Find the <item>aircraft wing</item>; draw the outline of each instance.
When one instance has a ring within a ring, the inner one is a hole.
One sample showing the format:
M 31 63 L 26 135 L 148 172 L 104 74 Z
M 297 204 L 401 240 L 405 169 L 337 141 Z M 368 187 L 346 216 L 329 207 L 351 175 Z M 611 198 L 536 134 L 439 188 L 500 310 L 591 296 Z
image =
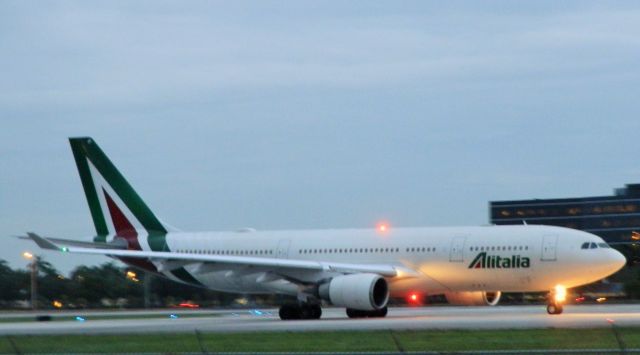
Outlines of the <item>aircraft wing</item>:
M 357 264 L 303 260 L 237 256 L 207 255 L 171 252 L 140 251 L 116 249 L 99 249 L 95 248 L 58 246 L 53 242 L 34 233 L 28 233 L 28 237 L 34 241 L 40 247 L 44 249 L 70 253 L 102 255 L 113 257 L 138 258 L 177 264 L 188 264 L 203 263 L 226 264 L 230 266 L 244 266 L 321 271 L 345 273 L 374 273 L 386 277 L 410 277 L 418 275 L 415 271 L 401 266 L 370 264 Z

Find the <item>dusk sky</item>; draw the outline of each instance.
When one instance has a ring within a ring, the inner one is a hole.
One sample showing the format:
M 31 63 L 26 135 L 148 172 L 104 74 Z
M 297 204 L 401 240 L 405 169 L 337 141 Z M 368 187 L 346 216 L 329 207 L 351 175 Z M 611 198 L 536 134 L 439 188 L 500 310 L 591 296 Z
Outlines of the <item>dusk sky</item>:
M 606 195 L 627 183 L 640 183 L 640 2 L 538 1 L 414 1 L 294 1 L 224 2 L 202 1 L 4 1 L 0 3 L 0 257 L 18 268 L 26 265 L 20 254 L 37 246 L 13 238 L 30 230 L 51 237 L 90 240 L 95 233 L 67 139 L 71 136 L 92 136 L 160 218 L 182 230 L 289 229 L 371 227 L 382 218 L 397 226 L 487 225 L 489 200 Z M 44 257 L 63 273 L 80 263 L 101 263 L 109 259 L 45 252 Z

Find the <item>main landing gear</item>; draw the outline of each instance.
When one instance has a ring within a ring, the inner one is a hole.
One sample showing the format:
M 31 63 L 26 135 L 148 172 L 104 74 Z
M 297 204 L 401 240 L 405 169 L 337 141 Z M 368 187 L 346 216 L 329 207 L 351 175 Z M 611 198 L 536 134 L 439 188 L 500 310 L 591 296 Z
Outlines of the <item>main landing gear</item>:
M 281 320 L 290 320 L 313 319 L 320 319 L 322 312 L 320 305 L 316 304 L 286 304 L 281 306 L 279 310 L 279 315 Z
M 563 304 L 566 299 L 566 288 L 561 285 L 557 285 L 548 295 L 547 304 L 546 311 L 547 309 L 548 314 L 555 315 L 561 314 L 563 311 Z
M 358 310 L 347 308 L 346 311 L 348 317 L 351 318 L 381 318 L 386 316 L 388 311 L 388 309 L 386 306 L 378 310 L 368 311 Z

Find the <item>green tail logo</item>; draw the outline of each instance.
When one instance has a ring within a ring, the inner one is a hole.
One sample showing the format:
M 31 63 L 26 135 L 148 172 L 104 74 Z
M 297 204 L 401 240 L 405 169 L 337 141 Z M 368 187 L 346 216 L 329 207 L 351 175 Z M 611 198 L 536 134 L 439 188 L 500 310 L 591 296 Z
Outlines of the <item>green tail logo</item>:
M 140 197 L 91 137 L 81 137 L 69 139 L 97 234 L 96 241 L 104 242 L 108 236 L 118 236 L 127 240 L 130 249 L 141 250 L 147 249 L 141 245 L 141 238 L 148 237 L 148 243 L 152 250 L 163 249 L 164 239 L 154 236 L 167 234 L 169 228 L 160 221 L 147 205 Z

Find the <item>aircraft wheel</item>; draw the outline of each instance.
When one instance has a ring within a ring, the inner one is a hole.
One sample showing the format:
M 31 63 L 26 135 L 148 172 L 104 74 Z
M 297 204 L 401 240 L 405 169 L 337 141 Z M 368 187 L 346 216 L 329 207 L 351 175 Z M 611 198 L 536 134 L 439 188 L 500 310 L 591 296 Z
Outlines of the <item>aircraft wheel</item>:
M 385 307 L 378 310 L 369 311 L 365 311 L 347 308 L 346 311 L 348 317 L 351 318 L 381 318 L 386 316 L 388 312 L 388 309 L 389 308 Z
M 282 305 L 279 310 L 279 315 L 281 320 L 288 320 L 301 319 L 302 315 L 302 311 L 300 307 L 296 305 L 286 304 L 287 305 Z
M 312 319 L 320 319 L 322 315 L 322 310 L 320 306 L 321 305 L 313 305 L 312 307 L 313 311 L 313 315 Z
M 386 317 L 386 316 L 388 312 L 388 309 L 385 305 L 385 307 L 375 311 L 372 312 L 374 313 L 373 317 L 379 317 L 381 318 Z
M 563 311 L 563 306 L 559 304 L 556 304 L 552 303 L 547 305 L 547 310 L 548 314 L 554 315 L 561 314 Z
M 312 304 L 314 305 L 304 305 L 300 307 L 301 311 L 301 319 L 320 319 L 322 312 L 321 307 L 318 305 Z
M 347 316 L 350 318 L 361 318 L 365 317 L 364 312 L 359 310 L 347 308 L 346 311 Z

